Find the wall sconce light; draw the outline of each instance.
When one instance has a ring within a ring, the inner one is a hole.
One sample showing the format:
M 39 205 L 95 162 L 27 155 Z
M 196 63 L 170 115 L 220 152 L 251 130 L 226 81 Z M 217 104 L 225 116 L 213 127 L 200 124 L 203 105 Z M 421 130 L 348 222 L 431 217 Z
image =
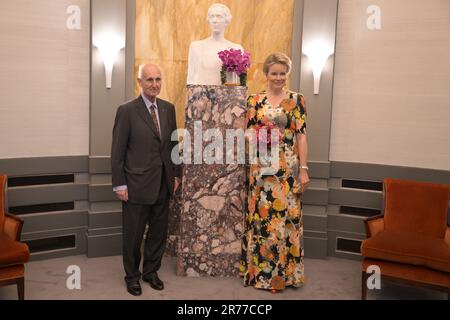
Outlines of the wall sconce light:
M 327 45 L 325 41 L 318 40 L 304 45 L 303 52 L 308 58 L 310 62 L 313 73 L 314 83 L 314 93 L 315 95 L 319 94 L 319 90 L 321 74 L 326 62 L 330 56 L 334 53 L 333 47 L 331 45 Z
M 93 42 L 94 46 L 98 48 L 104 63 L 105 70 L 106 84 L 106 88 L 111 89 L 112 73 L 115 61 L 118 55 L 119 51 L 125 47 L 125 41 L 118 36 L 113 33 L 105 33 L 95 37 Z

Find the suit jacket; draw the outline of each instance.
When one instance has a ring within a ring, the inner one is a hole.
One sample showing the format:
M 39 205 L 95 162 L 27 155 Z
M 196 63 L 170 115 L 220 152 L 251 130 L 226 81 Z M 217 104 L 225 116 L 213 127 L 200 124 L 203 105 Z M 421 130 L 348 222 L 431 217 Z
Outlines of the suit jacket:
M 161 99 L 157 99 L 161 132 L 161 139 L 143 99 L 140 95 L 138 98 L 122 105 L 117 110 L 113 131 L 111 156 L 112 174 L 112 186 L 128 185 L 128 195 L 130 203 L 143 204 L 153 204 L 159 195 L 160 185 L 164 166 L 165 178 L 169 186 L 170 193 L 173 194 L 174 176 L 181 177 L 181 167 L 174 164 L 171 159 L 172 148 L 177 148 L 177 141 L 171 141 L 171 133 L 177 129 L 176 124 L 175 108 L 173 104 Z

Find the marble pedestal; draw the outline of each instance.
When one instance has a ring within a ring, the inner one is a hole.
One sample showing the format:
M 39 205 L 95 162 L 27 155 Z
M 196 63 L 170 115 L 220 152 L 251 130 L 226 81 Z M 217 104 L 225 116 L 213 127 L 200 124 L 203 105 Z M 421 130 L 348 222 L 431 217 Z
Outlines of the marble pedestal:
M 180 232 L 178 244 L 178 274 L 190 276 L 238 276 L 242 231 L 243 233 L 243 216 L 245 169 L 244 164 L 239 164 L 235 156 L 236 164 L 227 164 L 226 157 L 226 129 L 244 129 L 246 106 L 246 99 L 247 87 L 188 85 L 187 90 L 187 100 L 185 112 L 185 128 L 192 138 L 192 164 L 183 164 L 183 179 L 180 221 Z M 218 129 L 223 137 L 223 164 L 207 164 L 203 161 L 199 164 L 195 164 L 195 155 L 199 156 L 199 152 L 203 152 L 207 146 L 211 144 L 211 140 L 202 142 L 202 150 L 194 149 L 194 127 L 198 127 L 201 122 L 203 138 L 206 130 L 211 129 Z
M 179 188 L 173 198 L 170 199 L 169 206 L 169 213 L 168 234 L 165 255 L 172 257 L 177 257 L 178 246 L 180 231 L 180 215 L 182 207 L 181 192 L 180 188 Z

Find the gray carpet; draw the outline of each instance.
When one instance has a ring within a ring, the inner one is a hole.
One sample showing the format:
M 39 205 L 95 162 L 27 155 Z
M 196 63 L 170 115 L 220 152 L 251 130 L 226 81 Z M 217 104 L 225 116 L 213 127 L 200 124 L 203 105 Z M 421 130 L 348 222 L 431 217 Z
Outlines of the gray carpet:
M 356 261 L 336 258 L 320 259 L 305 259 L 305 266 L 306 284 L 301 288 L 289 288 L 278 294 L 243 286 L 240 278 L 193 278 L 176 276 L 176 259 L 167 257 L 163 261 L 163 265 L 159 273 L 160 277 L 165 283 L 165 291 L 155 291 L 146 283 L 142 281 L 143 295 L 139 297 L 135 297 L 128 294 L 123 280 L 122 257 L 118 256 L 95 258 L 88 258 L 84 256 L 73 256 L 71 257 L 29 262 L 26 266 L 25 298 L 34 300 L 83 299 L 89 300 L 110 299 L 122 300 L 127 299 L 210 299 L 227 300 L 254 299 L 325 300 L 334 299 L 345 300 L 360 299 L 360 262 Z M 446 294 L 431 290 L 400 285 L 383 281 L 381 290 L 369 290 L 367 299 L 448 299 Z M 65 271 L 69 265 L 78 265 L 81 269 L 81 290 L 67 290 L 66 281 L 69 276 Z M 0 300 L 7 299 L 17 299 L 16 286 L 0 287 Z

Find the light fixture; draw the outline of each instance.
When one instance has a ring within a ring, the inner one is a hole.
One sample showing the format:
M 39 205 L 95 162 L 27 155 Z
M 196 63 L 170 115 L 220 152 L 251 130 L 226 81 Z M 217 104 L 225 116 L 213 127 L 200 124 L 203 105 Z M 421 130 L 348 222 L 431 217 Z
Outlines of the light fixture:
M 104 33 L 95 37 L 93 42 L 94 46 L 98 48 L 104 63 L 105 70 L 106 86 L 107 90 L 111 88 L 112 77 L 112 73 L 115 61 L 120 50 L 125 47 L 125 41 L 115 34 L 110 32 L 108 33 Z
M 319 94 L 319 90 L 321 74 L 326 62 L 330 56 L 334 53 L 332 45 L 327 44 L 325 40 L 316 40 L 309 43 L 304 44 L 303 50 L 303 54 L 304 54 L 308 57 L 313 72 L 314 84 L 314 94 Z

